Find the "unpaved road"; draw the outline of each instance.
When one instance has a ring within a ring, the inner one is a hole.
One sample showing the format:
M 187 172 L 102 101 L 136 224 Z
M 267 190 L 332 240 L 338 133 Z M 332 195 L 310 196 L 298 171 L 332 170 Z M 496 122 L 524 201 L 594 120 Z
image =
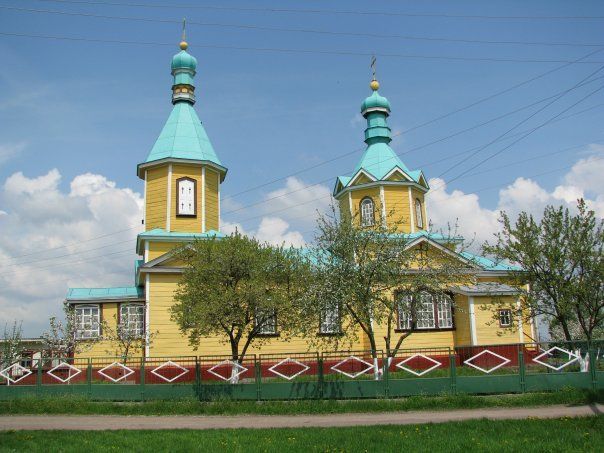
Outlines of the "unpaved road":
M 559 405 L 527 408 L 500 408 L 442 411 L 429 411 L 306 415 L 273 415 L 205 416 L 124 416 L 102 415 L 81 416 L 59 415 L 28 415 L 0 416 L 0 430 L 123 430 L 204 429 L 242 428 L 287 428 L 310 427 L 334 427 L 380 425 L 399 425 L 429 423 L 437 423 L 484 418 L 494 420 L 510 419 L 575 417 L 594 416 L 604 413 L 604 405 L 596 405 L 568 406 Z

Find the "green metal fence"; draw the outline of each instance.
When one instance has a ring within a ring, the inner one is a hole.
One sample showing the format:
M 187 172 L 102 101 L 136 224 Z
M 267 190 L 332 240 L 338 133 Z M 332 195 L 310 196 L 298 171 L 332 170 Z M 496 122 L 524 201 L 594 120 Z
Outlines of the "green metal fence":
M 92 400 L 135 401 L 192 398 L 207 401 L 224 399 L 249 400 L 392 398 L 416 395 L 520 393 L 534 391 L 552 391 L 567 387 L 595 390 L 604 389 L 604 340 L 590 344 L 561 342 L 471 346 L 454 348 L 444 347 L 402 350 L 392 357 L 388 357 L 381 351 L 346 351 L 248 355 L 243 362 L 236 362 L 229 356 L 207 356 L 130 358 L 126 360 L 116 357 L 82 359 L 60 358 L 18 361 L 0 370 L 0 401 L 29 396 L 47 397 L 51 396 L 78 395 Z

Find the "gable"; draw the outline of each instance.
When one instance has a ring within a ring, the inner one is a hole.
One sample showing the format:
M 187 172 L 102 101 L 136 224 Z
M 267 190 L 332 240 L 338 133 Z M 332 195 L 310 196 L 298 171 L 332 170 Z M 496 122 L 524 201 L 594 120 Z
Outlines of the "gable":
M 425 253 L 427 253 L 430 259 L 438 260 L 445 256 L 449 258 L 453 258 L 464 264 L 468 265 L 468 267 L 477 269 L 481 268 L 476 263 L 460 254 L 454 250 L 431 239 L 425 236 L 422 236 L 413 240 L 407 245 L 407 249 L 413 249 L 422 247 L 426 247 Z

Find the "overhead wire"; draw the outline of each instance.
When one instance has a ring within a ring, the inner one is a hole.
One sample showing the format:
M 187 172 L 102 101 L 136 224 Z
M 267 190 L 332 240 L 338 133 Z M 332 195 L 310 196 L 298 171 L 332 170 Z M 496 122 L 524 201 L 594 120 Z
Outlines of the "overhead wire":
M 390 10 L 386 11 L 366 10 L 349 10 L 321 9 L 315 8 L 311 9 L 264 7 L 219 6 L 215 4 L 189 4 L 167 3 L 169 4 L 134 2 L 117 2 L 94 0 L 35 0 L 37 1 L 67 4 L 100 5 L 126 7 L 153 8 L 203 9 L 207 10 L 224 11 L 259 12 L 280 13 L 321 14 L 399 17 L 413 17 L 459 19 L 494 20 L 542 20 L 549 21 L 553 20 L 592 21 L 604 20 L 604 16 L 590 15 L 503 15 L 467 14 L 441 13 L 403 12 Z
M 467 44 L 514 45 L 556 47 L 602 47 L 604 43 L 585 43 L 530 41 L 506 40 L 487 40 L 464 38 L 452 38 L 428 36 L 420 36 L 362 32 L 351 32 L 330 30 L 265 26 L 254 24 L 240 24 L 216 22 L 204 22 L 188 19 L 187 26 L 196 26 L 265 31 L 324 35 L 386 39 L 395 39 L 430 42 L 445 42 Z M 57 15 L 88 18 L 168 24 L 182 24 L 182 19 L 172 19 L 129 16 L 121 16 L 93 13 L 28 8 L 4 5 L 0 5 L 0 9 L 26 13 Z

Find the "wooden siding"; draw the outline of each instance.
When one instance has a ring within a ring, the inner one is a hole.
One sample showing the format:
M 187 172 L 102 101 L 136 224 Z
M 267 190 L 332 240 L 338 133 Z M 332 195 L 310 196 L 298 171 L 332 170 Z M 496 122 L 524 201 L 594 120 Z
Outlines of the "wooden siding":
M 181 243 L 175 242 L 159 242 L 149 241 L 149 247 L 148 262 L 161 256 L 175 248 L 181 245 Z
M 417 227 L 417 219 L 414 218 L 416 232 L 418 230 L 427 230 L 428 226 L 428 220 L 426 207 L 423 193 L 415 189 L 411 189 L 412 201 L 413 204 L 412 207 L 415 216 L 415 200 L 418 199 L 420 200 L 422 206 L 423 224 L 422 228 Z
M 387 225 L 391 227 L 397 224 L 397 231 L 407 233 L 411 231 L 408 188 L 407 186 L 384 186 L 384 190 L 385 208 L 387 220 Z
M 206 199 L 205 203 L 206 219 L 206 231 L 211 230 L 219 231 L 219 175 L 216 171 L 206 168 L 205 175 L 205 195 Z
M 518 319 L 516 313 L 516 297 L 502 297 L 495 300 L 489 296 L 482 296 L 480 297 L 474 297 L 474 308 L 476 324 L 476 335 L 477 343 L 485 345 L 494 344 L 518 343 L 520 339 L 518 328 Z M 500 327 L 498 319 L 496 317 L 498 310 L 504 308 L 509 308 L 512 312 L 512 327 L 504 328 Z M 530 326 L 528 322 L 523 322 L 523 332 L 530 334 Z M 525 341 L 530 341 L 529 337 L 525 337 Z
M 352 205 L 353 212 L 353 216 L 358 216 L 358 221 L 360 221 L 360 216 L 359 212 L 361 200 L 366 197 L 371 197 L 374 203 L 375 213 L 375 219 L 376 223 L 381 221 L 381 215 L 380 191 L 379 187 L 373 187 L 371 188 L 359 189 L 351 191 Z
M 145 219 L 145 230 L 150 230 L 156 228 L 166 229 L 167 192 L 168 165 L 146 170 L 147 176 L 146 201 L 145 210 L 146 208 Z
M 471 345 L 471 331 L 468 298 L 467 296 L 459 295 L 455 295 L 454 300 L 454 320 L 456 329 L 455 332 L 455 341 L 457 346 Z

